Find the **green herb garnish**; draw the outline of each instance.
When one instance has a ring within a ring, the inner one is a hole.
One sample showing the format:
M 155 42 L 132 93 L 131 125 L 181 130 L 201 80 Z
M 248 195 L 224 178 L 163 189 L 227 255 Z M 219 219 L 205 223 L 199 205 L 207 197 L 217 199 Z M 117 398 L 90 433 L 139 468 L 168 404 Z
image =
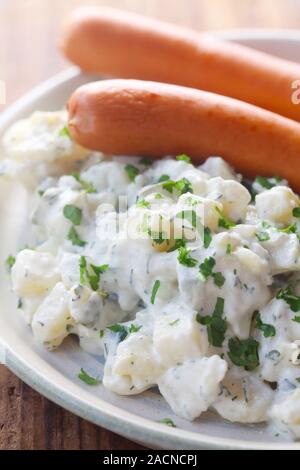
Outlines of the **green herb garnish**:
M 225 279 L 221 272 L 213 272 L 213 269 L 216 263 L 213 257 L 207 257 L 200 265 L 199 270 L 198 277 L 201 281 L 206 282 L 210 276 L 212 276 L 214 280 L 214 282 L 218 287 L 222 287 L 225 283 Z
M 294 207 L 292 214 L 293 212 L 293 216 L 297 218 L 300 218 L 300 206 L 295 208 Z
M 142 327 L 134 324 L 132 324 L 128 327 L 125 326 L 120 324 L 115 324 L 108 327 L 106 328 L 108 329 L 114 333 L 117 333 L 119 336 L 119 342 L 121 342 L 125 340 L 129 334 L 137 333 L 141 328 Z
M 225 282 L 225 278 L 221 272 L 216 272 L 212 274 L 214 281 L 214 282 L 218 287 L 222 287 L 223 286 Z
M 271 189 L 276 186 L 276 185 L 282 181 L 282 178 L 276 176 L 272 178 L 267 178 L 262 176 L 258 176 L 255 178 L 255 182 L 259 184 L 261 186 L 266 189 Z
M 288 234 L 295 234 L 297 231 L 297 225 L 294 223 L 283 229 L 279 229 L 280 232 Z
M 80 267 L 80 285 L 84 285 L 87 280 L 92 290 L 96 291 L 100 288 L 99 287 L 101 276 L 109 267 L 109 265 L 105 265 L 97 266 L 92 264 L 88 267 L 86 259 L 84 256 L 81 256 L 79 265 Z
M 98 378 L 94 378 L 89 375 L 82 367 L 79 374 L 78 373 L 78 378 L 82 381 L 86 383 L 88 385 L 97 385 L 101 383 L 100 379 Z
M 259 232 L 261 233 L 256 233 L 256 238 L 261 242 L 267 241 L 270 240 L 270 235 L 266 232 Z
M 164 424 L 170 427 L 176 428 L 176 426 L 173 421 L 169 418 L 165 418 L 159 421 L 158 422 L 162 424 Z
M 190 254 L 190 250 L 184 246 L 180 246 L 182 247 L 179 247 L 179 253 L 177 258 L 180 264 L 181 264 L 187 267 L 195 267 L 198 261 L 196 259 L 192 258 Z
M 73 227 L 71 227 L 68 233 L 68 237 L 67 235 L 68 240 L 70 240 L 74 246 L 84 247 L 85 246 L 87 242 L 81 240 L 75 228 Z
M 259 361 L 258 350 L 259 343 L 255 339 L 251 338 L 241 340 L 237 337 L 233 337 L 228 341 L 229 350 L 228 355 L 232 362 L 236 365 L 242 367 L 248 371 L 252 371 L 256 369 L 259 365 Z
M 143 327 L 140 325 L 131 324 L 128 330 L 129 334 L 136 333 Z
M 282 289 L 277 293 L 276 298 L 279 299 L 283 300 L 289 305 L 290 309 L 294 312 L 299 312 L 300 310 L 300 297 L 295 295 L 290 287 L 284 289 Z
M 213 257 L 208 257 L 204 259 L 204 260 L 200 265 L 199 269 L 199 273 L 198 276 L 200 280 L 204 282 L 212 275 L 213 269 L 216 263 Z
M 71 136 L 68 126 L 64 126 L 59 132 L 59 136 L 62 137 L 66 137 L 71 139 Z
M 127 164 L 125 167 L 125 170 L 130 181 L 134 182 L 136 177 L 140 172 L 138 168 L 135 166 L 131 164 Z
M 78 226 L 81 224 L 82 218 L 82 210 L 74 205 L 65 205 L 63 209 L 63 213 L 65 218 L 71 221 L 74 226 Z
M 204 238 L 203 242 L 204 244 L 204 248 L 208 249 L 207 248 L 209 247 L 212 240 L 212 236 L 211 231 L 209 228 L 210 227 L 204 227 Z
M 218 223 L 219 227 L 226 228 L 224 229 L 229 229 L 235 227 L 236 225 L 235 223 L 225 216 L 223 212 L 217 207 L 215 207 L 215 209 L 219 215 L 219 219 Z
M 6 265 L 9 271 L 11 271 L 11 270 L 14 265 L 16 261 L 16 260 L 15 256 L 9 255 L 6 260 Z
M 159 280 L 156 280 L 154 284 L 152 289 L 151 300 L 151 304 L 154 304 L 155 303 L 155 299 L 158 291 L 160 287 L 161 283 Z
M 176 156 L 176 160 L 181 161 L 185 161 L 183 162 L 189 163 L 191 162 L 191 158 L 185 154 L 180 155 Z
M 164 182 L 170 180 L 170 176 L 165 174 L 163 174 L 163 176 L 162 174 L 158 180 L 158 183 Z
M 226 249 L 226 254 L 228 255 L 232 253 L 232 245 L 231 244 L 227 244 Z
M 84 286 L 86 273 L 87 268 L 87 264 L 86 259 L 83 255 L 82 257 L 81 255 L 79 264 L 80 270 L 80 284 Z
M 218 296 L 215 306 L 213 314 L 210 316 L 202 316 L 198 313 L 196 317 L 197 322 L 207 327 L 208 338 L 209 342 L 212 346 L 218 347 L 222 347 L 225 338 L 225 334 L 227 329 L 227 322 L 222 316 L 224 312 L 224 299 Z
M 70 174 L 76 179 L 76 181 L 80 183 L 83 189 L 88 193 L 97 193 L 97 191 L 91 182 L 85 181 L 87 180 L 82 179 L 79 173 L 74 172 Z
M 272 337 L 274 337 L 276 334 L 276 330 L 274 326 L 270 324 L 267 324 L 262 322 L 260 313 L 257 310 L 255 313 L 254 311 L 255 321 L 255 327 L 261 331 L 262 331 L 265 338 Z
M 128 333 L 128 332 L 127 328 L 123 325 L 117 324 L 115 324 L 108 327 L 106 328 L 113 332 L 119 334 L 119 341 L 121 342 L 127 337 Z
M 146 166 L 151 166 L 153 162 L 150 159 L 146 158 L 142 158 L 139 160 L 139 164 Z
M 145 200 L 146 199 L 142 199 L 140 200 L 136 203 L 136 207 L 141 208 L 150 208 L 151 205 L 150 202 Z
M 171 193 L 176 192 L 180 195 L 190 192 L 191 193 L 193 193 L 193 190 L 191 182 L 187 179 L 183 178 L 177 181 L 170 180 L 170 179 L 164 182 L 162 186 L 163 188 L 164 189 Z

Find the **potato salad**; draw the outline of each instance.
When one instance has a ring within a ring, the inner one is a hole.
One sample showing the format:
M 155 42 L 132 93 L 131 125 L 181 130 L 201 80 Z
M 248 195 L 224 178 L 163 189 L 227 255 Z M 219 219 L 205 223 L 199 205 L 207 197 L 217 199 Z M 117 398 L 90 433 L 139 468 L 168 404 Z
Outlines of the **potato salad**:
M 280 176 L 258 176 L 251 182 L 234 172 L 222 158 L 212 156 L 199 166 L 195 166 L 187 155 L 172 156 L 159 160 L 102 155 L 79 147 L 70 138 L 65 110 L 53 113 L 36 113 L 11 127 L 4 136 L 1 151 L 0 173 L 2 177 L 21 180 L 32 194 L 31 230 L 34 242 L 17 253 L 8 253 L 7 263 L 10 270 L 12 287 L 18 298 L 18 307 L 37 341 L 50 350 L 57 349 L 68 335 L 76 335 L 82 348 L 92 354 L 105 355 L 103 385 L 112 392 L 123 395 L 134 395 L 156 386 L 175 414 L 192 421 L 209 409 L 231 422 L 250 423 L 268 422 L 296 440 L 300 434 L 300 199 Z M 93 385 L 96 380 L 81 370 L 84 381 Z

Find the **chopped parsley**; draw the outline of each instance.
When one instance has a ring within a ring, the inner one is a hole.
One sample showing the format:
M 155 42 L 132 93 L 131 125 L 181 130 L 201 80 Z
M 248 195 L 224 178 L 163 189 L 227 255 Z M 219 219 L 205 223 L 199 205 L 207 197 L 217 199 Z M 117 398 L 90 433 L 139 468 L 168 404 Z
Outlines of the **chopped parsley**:
M 128 330 L 129 335 L 130 334 L 138 332 L 142 327 L 143 326 L 139 325 L 131 324 Z
M 296 316 L 291 320 L 298 323 L 300 323 L 300 316 Z
M 228 355 L 232 362 L 236 365 L 242 367 L 247 371 L 252 371 L 256 369 L 259 365 L 259 361 L 258 350 L 259 343 L 255 339 L 251 338 L 246 339 L 242 340 L 237 337 L 231 337 L 228 343 L 229 350 Z
M 169 418 L 165 418 L 158 421 L 158 422 L 162 424 L 164 424 L 170 427 L 176 428 L 176 426 L 173 421 Z
M 176 160 L 179 161 L 183 161 L 187 163 L 190 163 L 191 162 L 191 158 L 185 154 L 180 155 L 176 156 Z
M 76 181 L 80 183 L 83 189 L 88 193 L 97 193 L 97 191 L 91 182 L 85 181 L 87 180 L 82 179 L 79 173 L 74 172 L 70 175 L 73 176 L 76 180 Z
M 282 289 L 277 293 L 276 298 L 279 299 L 283 300 L 289 305 L 290 309 L 294 312 L 299 312 L 300 310 L 300 297 L 298 296 L 293 293 L 291 287 L 286 287 L 288 288 Z
M 140 173 L 139 169 L 135 166 L 131 164 L 127 164 L 125 167 L 125 170 L 130 181 L 133 182 L 135 181 L 136 176 Z
M 264 231 L 257 233 L 256 234 L 256 238 L 261 242 L 267 241 L 270 240 L 270 235 L 266 232 L 262 232 Z
M 123 325 L 117 324 L 113 325 L 112 325 L 107 328 L 108 329 L 114 333 L 117 333 L 119 336 L 119 341 L 122 342 L 128 336 L 128 332 L 127 328 Z
M 163 197 L 160 193 L 156 193 L 154 197 L 155 197 L 155 199 L 159 200 L 163 198 Z
M 80 284 L 84 286 L 86 273 L 87 268 L 87 264 L 86 259 L 83 255 L 82 257 L 81 255 L 79 263 L 80 271 Z
M 293 209 L 293 216 L 297 218 L 300 218 L 300 206 Z
M 191 182 L 187 179 L 183 178 L 177 181 L 170 180 L 170 179 L 164 182 L 162 186 L 163 188 L 164 189 L 171 193 L 174 191 L 180 195 L 190 192 L 191 193 L 193 193 L 193 190 Z
M 225 338 L 225 334 L 227 329 L 227 321 L 222 317 L 224 310 L 224 299 L 218 296 L 215 306 L 213 314 L 210 316 L 202 316 L 198 313 L 196 317 L 196 321 L 202 325 L 206 325 L 207 329 L 209 343 L 213 346 L 218 347 L 222 347 Z
M 145 158 L 141 158 L 139 161 L 139 164 L 146 166 L 150 166 L 152 165 L 152 161 L 150 159 L 143 157 Z
M 164 182 L 170 180 L 170 176 L 165 174 L 161 175 L 158 181 L 158 183 Z
M 179 263 L 187 267 L 189 267 L 191 268 L 196 266 L 198 261 L 196 259 L 192 258 L 190 254 L 190 250 L 184 246 L 180 246 L 178 250 L 179 252 L 177 259 L 178 259 Z
M 225 278 L 222 274 L 221 272 L 217 272 L 212 274 L 214 281 L 214 283 L 218 286 L 216 287 L 221 287 L 223 286 L 225 282 Z
M 290 234 L 295 234 L 297 231 L 297 225 L 294 223 L 283 229 L 279 229 L 280 232 Z
M 162 283 L 158 280 L 157 279 L 154 283 L 152 290 L 151 299 L 151 304 L 153 305 L 155 302 L 156 296 L 161 284 Z
M 300 377 L 299 377 L 297 378 L 296 379 L 296 380 L 299 384 L 300 382 Z
M 99 287 L 101 276 L 109 267 L 107 264 L 105 265 L 98 266 L 91 264 L 89 268 L 88 268 L 86 259 L 83 255 L 82 257 L 81 255 L 79 264 L 80 272 L 80 284 L 85 285 L 87 281 L 93 291 L 98 291 Z
M 268 221 L 264 220 L 262 222 L 262 227 L 266 229 L 269 228 L 273 227 L 272 226 Z
M 181 247 L 185 247 L 186 243 L 185 240 L 181 239 L 176 239 L 175 242 L 174 246 L 169 249 L 167 253 L 172 252 L 180 248 Z
M 84 246 L 88 243 L 82 240 L 81 240 L 75 228 L 73 227 L 71 227 L 68 233 L 68 237 L 67 235 L 68 240 L 70 240 L 74 246 L 84 247 Z
M 82 381 L 86 383 L 88 385 L 97 385 L 101 383 L 100 379 L 98 378 L 94 378 L 89 375 L 82 367 L 79 374 L 78 373 L 78 378 Z
M 265 338 L 272 337 L 274 337 L 276 334 L 276 330 L 274 326 L 270 324 L 263 323 L 262 319 L 261 321 L 261 316 L 258 310 L 255 312 L 254 313 L 255 323 L 255 327 L 262 332 Z
M 209 247 L 212 240 L 212 236 L 211 231 L 209 228 L 210 227 L 204 227 L 204 237 L 203 242 L 204 244 L 204 248 L 208 248 Z
M 204 259 L 204 260 L 200 265 L 199 269 L 199 273 L 198 276 L 200 280 L 205 281 L 212 275 L 212 272 L 216 262 L 215 262 L 214 258 L 210 257 L 208 257 Z
M 203 263 L 200 264 L 198 276 L 201 281 L 206 282 L 210 276 L 212 276 L 214 280 L 214 282 L 218 287 L 222 287 L 225 283 L 225 279 L 221 272 L 213 272 L 213 269 L 216 263 L 213 257 L 208 257 L 204 259 Z
M 136 204 L 137 207 L 142 208 L 150 208 L 151 205 L 150 202 L 145 200 L 146 199 L 143 199 L 139 200 Z
M 227 244 L 226 249 L 226 254 L 228 255 L 232 253 L 232 245 L 231 244 Z
M 64 126 L 59 132 L 59 136 L 62 137 L 66 137 L 71 139 L 71 136 L 68 126 Z
M 16 260 L 15 256 L 9 255 L 6 260 L 6 265 L 9 271 L 11 271 L 11 270 L 14 265 L 16 261 Z
M 92 264 L 90 266 L 93 272 L 93 274 L 87 273 L 87 276 L 92 290 L 97 291 L 99 288 L 100 281 L 101 277 L 101 273 L 102 274 L 107 270 L 109 266 L 108 265 L 96 266 Z
M 217 207 L 215 207 L 215 209 L 219 215 L 219 219 L 218 223 L 219 227 L 226 228 L 224 229 L 229 229 L 235 227 L 236 225 L 235 223 L 225 216 L 223 212 Z
M 271 189 L 276 186 L 276 185 L 282 181 L 282 178 L 281 178 L 277 176 L 271 178 L 267 178 L 262 176 L 258 176 L 255 178 L 255 182 L 259 184 L 261 186 L 266 189 Z
M 128 327 L 127 327 L 124 325 L 119 324 L 115 324 L 108 327 L 106 328 L 108 329 L 114 333 L 117 333 L 119 336 L 119 342 L 121 342 L 125 340 L 129 334 L 137 333 L 141 328 L 142 327 L 134 324 L 132 324 Z
M 63 211 L 64 217 L 70 221 L 71 221 L 74 226 L 78 226 L 81 224 L 82 218 L 82 210 L 74 205 L 65 205 L 63 209 Z

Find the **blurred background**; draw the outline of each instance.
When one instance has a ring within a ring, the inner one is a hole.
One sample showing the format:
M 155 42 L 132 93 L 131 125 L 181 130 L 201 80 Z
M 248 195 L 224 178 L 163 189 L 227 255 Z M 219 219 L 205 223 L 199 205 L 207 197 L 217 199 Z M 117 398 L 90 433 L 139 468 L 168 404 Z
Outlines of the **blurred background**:
M 115 7 L 155 17 L 199 30 L 214 30 L 238 28 L 300 28 L 300 0 L 0 0 L 0 79 L 5 80 L 7 84 L 7 105 L 34 85 L 68 66 L 57 50 L 57 40 L 59 28 L 63 17 L 73 8 L 80 5 L 102 5 Z

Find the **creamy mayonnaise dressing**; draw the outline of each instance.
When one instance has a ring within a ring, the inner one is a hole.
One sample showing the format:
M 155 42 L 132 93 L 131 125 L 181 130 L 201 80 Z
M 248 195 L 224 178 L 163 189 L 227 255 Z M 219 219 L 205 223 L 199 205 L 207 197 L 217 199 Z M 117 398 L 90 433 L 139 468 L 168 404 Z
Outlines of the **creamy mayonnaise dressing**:
M 175 413 L 191 421 L 210 408 L 227 420 L 245 423 L 271 422 L 295 438 L 300 436 L 300 278 L 297 274 L 300 269 L 300 199 L 279 177 L 268 178 L 258 177 L 253 184 L 244 181 L 220 157 L 212 157 L 196 168 L 186 156 L 150 162 L 140 158 L 110 157 L 80 148 L 70 139 L 66 125 L 66 112 L 37 113 L 10 128 L 3 139 L 1 171 L 4 177 L 16 178 L 35 188 L 31 223 L 35 245 L 22 250 L 10 261 L 12 286 L 19 299 L 19 307 L 37 340 L 49 349 L 55 349 L 70 334 L 78 335 L 81 346 L 90 353 L 106 354 L 103 385 L 117 394 L 134 395 L 156 385 Z M 184 234 L 178 237 L 175 228 L 179 218 L 184 222 Z

